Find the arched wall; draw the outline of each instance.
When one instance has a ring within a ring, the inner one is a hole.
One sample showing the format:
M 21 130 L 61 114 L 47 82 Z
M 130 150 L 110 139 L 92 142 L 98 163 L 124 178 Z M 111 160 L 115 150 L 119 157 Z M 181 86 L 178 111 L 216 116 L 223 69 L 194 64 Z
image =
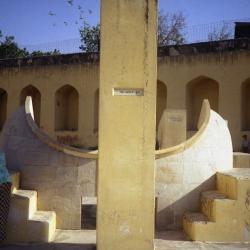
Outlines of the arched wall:
M 34 113 L 34 117 L 37 124 L 40 125 L 40 121 L 41 107 L 41 94 L 39 90 L 35 87 L 33 85 L 29 85 L 25 87 L 21 90 L 20 97 L 20 105 L 23 106 L 24 106 L 25 102 L 27 96 L 31 96 L 33 101 Z
M 77 90 L 73 87 L 69 85 L 65 85 L 56 91 L 55 96 L 55 130 L 58 131 L 74 131 L 78 130 L 79 108 L 79 95 Z
M 197 125 L 201 106 L 204 99 L 208 99 L 210 103 L 211 107 L 214 111 L 218 112 L 219 100 L 219 83 L 212 79 L 207 77 L 202 76 L 193 80 L 186 85 L 186 98 L 187 120 L 187 128 L 192 131 L 197 130 Z
M 156 123 L 157 129 L 162 115 L 167 106 L 167 87 L 163 82 L 158 80 L 157 83 L 157 96 L 156 113 Z
M 241 87 L 241 124 L 241 129 L 244 131 L 250 131 L 250 78 L 243 82 L 243 83 Z
M 7 110 L 7 101 L 8 95 L 6 91 L 4 89 L 0 88 L 0 131 L 1 131 L 3 127 L 6 120 Z
M 99 116 L 99 90 L 98 88 L 95 92 L 94 97 L 94 123 L 93 123 L 94 125 L 93 132 L 96 133 L 98 132 Z
M 98 63 L 73 63 L 63 64 L 59 62 L 53 65 L 28 65 L 24 66 L 18 64 L 11 66 L 1 67 L 0 72 L 0 88 L 3 88 L 8 93 L 7 114 L 7 118 L 20 106 L 20 93 L 23 88 L 32 83 L 41 92 L 41 128 L 55 139 L 59 136 L 69 134 L 73 136 L 77 135 L 79 139 L 78 143 L 86 147 L 97 146 L 97 137 L 93 130 L 94 114 L 94 93 L 99 87 L 99 67 Z M 242 107 L 241 92 L 242 83 L 249 79 L 250 50 L 239 50 L 220 53 L 198 53 L 194 55 L 187 55 L 158 57 L 158 79 L 164 83 L 167 83 L 167 108 L 174 109 L 186 109 L 186 84 L 202 75 L 219 83 L 219 112 L 228 123 L 233 140 L 235 152 L 241 149 L 241 145 L 242 135 L 247 133 L 250 139 L 250 131 L 242 131 L 243 127 L 241 111 Z M 67 132 L 55 131 L 55 92 L 60 88 L 69 82 L 79 93 L 79 122 L 78 131 Z

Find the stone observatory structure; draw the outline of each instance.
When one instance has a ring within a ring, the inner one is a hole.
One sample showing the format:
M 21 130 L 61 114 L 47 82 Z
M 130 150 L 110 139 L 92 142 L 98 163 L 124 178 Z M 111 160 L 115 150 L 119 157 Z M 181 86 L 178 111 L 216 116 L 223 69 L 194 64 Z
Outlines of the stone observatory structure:
M 37 198 L 37 211 L 53 211 L 51 218 L 56 214 L 56 225 L 51 228 L 68 229 L 81 229 L 81 197 L 96 197 L 96 175 L 98 151 L 86 152 L 60 144 L 45 134 L 35 123 L 31 97 L 27 97 L 26 106 L 17 110 L 6 124 L 1 137 L 1 148 L 6 154 L 8 169 L 21 173 L 21 185 L 14 190 L 13 200 L 17 199 L 32 200 L 32 194 Z M 216 172 L 232 169 L 233 159 L 231 137 L 227 126 L 227 122 L 211 109 L 208 101 L 204 100 L 198 124 L 199 130 L 195 135 L 186 141 L 176 146 L 156 151 L 155 155 L 156 161 L 155 193 L 156 201 L 156 222 L 157 230 L 177 229 L 182 228 L 182 218 L 185 211 L 197 211 L 199 207 L 199 199 L 201 192 L 215 188 Z M 20 208 L 16 202 L 12 202 L 11 218 L 12 228 L 9 232 L 10 239 L 14 241 L 29 241 L 29 235 L 17 234 L 16 230 L 24 225 L 30 225 L 24 221 L 29 219 L 18 220 L 15 216 Z M 53 234 L 48 237 L 37 238 L 38 242 L 53 239 Z M 19 190 L 35 190 L 34 193 L 26 193 Z M 34 231 L 34 224 L 29 227 Z M 48 216 L 44 218 L 48 220 Z
M 89 111 L 92 122 L 84 128 L 82 120 L 78 118 L 79 107 L 85 101 L 69 83 L 60 86 L 64 74 L 57 78 L 53 73 L 48 76 L 57 80 L 48 98 L 42 98 L 39 91 L 28 85 L 22 92 L 21 104 L 26 104 L 12 113 L 1 134 L 0 148 L 6 155 L 8 169 L 13 172 L 12 176 L 13 184 L 7 231 L 7 239 L 12 242 L 53 242 L 56 229 L 72 230 L 82 228 L 82 221 L 87 220 L 82 215 L 82 201 L 97 201 L 97 250 L 154 250 L 155 224 L 158 230 L 183 229 L 194 240 L 239 241 L 250 240 L 250 170 L 233 171 L 233 151 L 232 142 L 227 123 L 214 109 L 218 108 L 218 83 L 210 78 L 196 76 L 187 89 L 189 94 L 186 99 L 179 95 L 177 99 L 186 100 L 193 107 L 188 111 L 187 123 L 192 132 L 192 136 L 177 145 L 168 147 L 168 142 L 163 140 L 168 132 L 177 133 L 178 129 L 173 129 L 175 121 L 180 121 L 179 128 L 185 127 L 185 113 L 179 113 L 180 118 L 176 119 L 174 108 L 171 115 L 166 115 L 165 120 L 172 116 L 172 128 L 165 129 L 164 122 L 160 133 L 161 149 L 155 151 L 156 126 L 160 119 L 159 111 L 157 115 L 157 0 L 105 0 L 101 5 L 100 91 L 96 92 L 99 110 L 92 106 L 99 120 L 94 119 L 93 112 Z M 84 131 L 82 138 L 83 145 L 97 138 L 94 134 L 98 132 L 98 150 L 88 151 L 78 148 L 74 138 L 77 138 L 78 124 L 83 129 L 92 127 L 91 131 Z M 7 93 L 0 90 L 3 100 L 2 125 L 6 114 Z M 160 110 L 165 110 L 166 92 L 161 95 Z M 199 93 L 205 93 L 209 93 L 211 104 Z M 55 117 L 44 122 L 44 118 L 53 116 L 55 112 Z M 48 99 L 50 103 L 55 101 L 53 105 L 44 105 Z M 79 67 L 79 80 L 83 76 Z M 214 63 L 211 72 L 218 66 Z M 9 109 L 14 111 L 15 104 Z M 190 60 L 182 60 L 189 64 Z M 15 75 L 15 81 L 20 79 Z M 201 88 L 205 82 L 206 88 Z M 42 109 L 39 102 L 43 102 Z
M 176 146 L 169 148 L 160 150 L 156 152 L 156 188 L 157 210 L 157 225 L 158 229 L 176 229 L 182 227 L 182 217 L 185 210 L 189 210 L 193 211 L 197 210 L 199 205 L 198 201 L 201 192 L 215 187 L 215 175 L 217 171 L 229 170 L 233 168 L 233 154 L 231 138 L 227 123 L 221 116 L 211 109 L 208 101 L 204 99 L 198 124 L 198 132 L 192 137 L 186 141 Z

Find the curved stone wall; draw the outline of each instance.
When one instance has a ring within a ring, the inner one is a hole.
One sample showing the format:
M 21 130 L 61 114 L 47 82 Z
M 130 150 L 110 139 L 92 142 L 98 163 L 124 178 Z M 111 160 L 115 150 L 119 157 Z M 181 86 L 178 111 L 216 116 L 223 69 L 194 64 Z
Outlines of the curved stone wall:
M 197 211 L 198 207 L 198 202 L 201 191 L 215 188 L 215 172 L 233 168 L 233 153 L 230 133 L 225 120 L 215 112 L 208 109 L 209 106 L 204 102 L 200 118 L 199 131 L 191 138 L 185 142 L 172 148 L 158 151 L 156 155 L 156 183 L 157 213 L 156 222 L 158 230 L 177 229 L 181 227 L 182 216 L 185 210 Z M 211 115 L 208 116 L 208 110 Z
M 98 157 L 98 151 L 90 151 L 82 150 L 62 144 L 59 143 L 55 140 L 54 140 L 49 136 L 41 129 L 38 127 L 34 119 L 34 114 L 32 102 L 32 99 L 29 95 L 26 99 L 25 104 L 25 114 L 27 122 L 33 132 L 39 139 L 50 147 L 69 155 L 86 159 L 97 159 Z
M 21 107 L 15 112 L 7 122 L 2 133 L 0 144 L 0 149 L 6 153 L 7 165 L 9 169 L 19 171 L 21 175 L 21 189 L 29 189 L 38 191 L 38 210 L 54 210 L 57 214 L 57 229 L 81 229 L 81 196 L 96 196 L 96 169 L 98 152 L 85 152 L 58 143 L 49 137 L 35 124 L 31 98 L 27 98 L 25 108 Z M 200 191 L 212 189 L 215 184 L 215 175 L 216 171 L 231 169 L 233 165 L 233 158 L 231 138 L 226 121 L 210 109 L 209 102 L 204 100 L 198 126 L 199 130 L 192 138 L 174 147 L 156 151 L 156 186 L 157 208 L 156 222 L 158 229 L 177 229 L 181 227 L 181 220 L 183 213 L 186 209 L 194 211 L 198 209 Z
M 57 228 L 62 229 L 81 229 L 81 202 L 82 196 L 96 196 L 96 160 L 96 156 L 76 150 L 70 148 L 56 143 L 44 134 L 34 123 L 32 116 L 32 110 L 30 105 L 30 111 L 26 115 L 24 107 L 20 107 L 17 111 L 13 113 L 6 123 L 1 135 L 0 150 L 5 152 L 7 165 L 8 169 L 20 172 L 21 176 L 21 189 L 36 190 L 38 193 L 38 210 L 55 211 L 57 215 Z
M 156 159 L 160 159 L 165 157 L 168 156 L 176 154 L 180 152 L 182 152 L 193 145 L 200 139 L 208 125 L 210 118 L 210 105 L 208 100 L 204 100 L 202 106 L 199 119 L 198 122 L 198 131 L 190 138 L 182 143 L 175 146 L 171 147 L 165 149 L 157 150 L 155 154 Z

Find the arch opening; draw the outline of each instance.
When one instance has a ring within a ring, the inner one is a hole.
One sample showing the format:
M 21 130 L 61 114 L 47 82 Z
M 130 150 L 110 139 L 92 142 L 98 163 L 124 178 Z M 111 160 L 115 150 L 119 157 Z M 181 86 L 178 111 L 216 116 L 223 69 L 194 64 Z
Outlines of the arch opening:
M 65 85 L 56 91 L 55 98 L 55 130 L 58 131 L 77 131 L 78 129 L 78 121 L 79 99 L 79 95 L 76 89 L 73 87 L 69 85 Z
M 0 130 L 2 130 L 5 122 L 6 121 L 7 111 L 7 96 L 8 98 L 7 92 L 3 89 L 0 88 Z
M 241 108 L 241 123 L 242 121 L 241 129 L 244 131 L 250 131 L 250 79 L 248 79 L 242 84 L 241 93 L 241 101 L 242 99 Z
M 156 110 L 156 124 L 158 130 L 158 126 L 163 113 L 167 106 L 167 86 L 162 82 L 158 80 L 157 83 L 157 93 Z
M 41 95 L 39 90 L 35 87 L 31 85 L 27 86 L 28 87 L 23 88 L 20 94 L 20 106 L 25 105 L 25 101 L 27 96 L 31 96 L 32 98 L 33 107 L 34 113 L 34 117 L 35 121 L 39 127 L 40 125 L 40 121 L 41 103 Z
M 99 116 L 99 90 L 98 88 L 95 92 L 94 97 L 94 125 L 93 132 L 96 133 L 98 132 Z
M 215 80 L 205 77 L 200 77 L 192 81 L 187 84 L 186 93 L 186 98 L 187 120 L 187 129 L 190 131 L 196 131 L 199 117 L 200 110 L 204 99 L 208 99 L 211 107 L 214 111 L 218 112 L 219 94 L 219 85 Z

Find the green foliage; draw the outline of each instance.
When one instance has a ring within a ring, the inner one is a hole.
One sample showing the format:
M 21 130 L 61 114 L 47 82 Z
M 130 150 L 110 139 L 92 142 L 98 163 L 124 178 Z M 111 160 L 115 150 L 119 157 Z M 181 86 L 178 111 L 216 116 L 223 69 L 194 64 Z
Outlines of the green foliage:
M 0 59 L 17 58 L 31 56 L 37 56 L 52 55 L 56 55 L 60 54 L 60 51 L 55 49 L 54 51 L 46 52 L 38 51 L 34 51 L 31 53 L 30 53 L 25 49 L 27 48 L 20 48 L 16 42 L 13 40 L 15 40 L 14 36 L 6 36 L 3 41 L 2 39 L 3 37 L 2 32 L 0 29 Z
M 60 51 L 56 49 L 53 51 L 47 52 L 43 52 L 39 50 L 37 51 L 33 51 L 30 55 L 30 56 L 35 57 L 43 56 L 58 55 L 60 54 Z
M 182 12 L 178 12 L 173 14 L 169 13 L 165 13 L 162 11 L 160 11 L 158 17 L 158 45 L 159 47 L 163 46 L 172 45 L 180 45 L 184 43 L 185 41 L 184 35 L 183 31 L 186 25 L 186 19 Z
M 183 31 L 186 25 L 186 19 L 182 12 L 178 12 L 173 14 L 160 11 L 158 19 L 158 46 L 177 45 L 182 45 L 185 41 Z M 100 23 L 95 26 L 91 26 L 85 22 L 83 27 L 79 30 L 82 44 L 80 47 L 81 50 L 85 52 L 99 52 L 100 48 Z
M 6 36 L 4 40 L 2 41 L 0 41 L 0 59 L 13 58 L 21 57 L 25 57 L 29 55 L 29 53 L 25 48 L 23 49 L 19 48 L 16 42 L 14 41 L 14 37 L 12 36 Z M 1 38 L 3 37 L 1 32 Z
M 85 52 L 99 52 L 100 50 L 100 24 L 91 27 L 88 23 L 84 22 L 84 26 L 79 30 L 82 44 L 80 47 L 81 50 Z

